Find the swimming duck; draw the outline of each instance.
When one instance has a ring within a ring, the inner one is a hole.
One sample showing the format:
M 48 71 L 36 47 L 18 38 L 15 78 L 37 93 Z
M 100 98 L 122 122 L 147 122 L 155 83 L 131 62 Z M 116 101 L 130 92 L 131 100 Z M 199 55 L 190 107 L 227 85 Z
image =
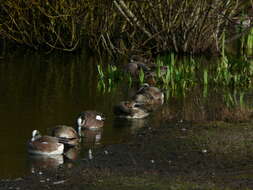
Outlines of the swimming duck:
M 52 136 L 59 138 L 62 140 L 63 139 L 65 139 L 66 144 L 64 145 L 72 146 L 76 146 L 79 142 L 79 136 L 77 132 L 73 127 L 64 125 L 59 125 L 55 127 L 52 131 Z
M 28 143 L 28 152 L 32 154 L 49 155 L 56 155 L 63 154 L 64 148 L 64 144 L 60 142 L 58 138 L 50 136 L 41 136 L 38 130 L 33 130 L 32 134 L 32 138 Z
M 115 106 L 114 109 L 114 113 L 119 117 L 131 119 L 137 119 L 147 117 L 149 114 L 146 110 L 141 107 L 143 105 L 140 103 L 138 103 L 134 101 L 123 101 L 119 103 L 121 104 Z
M 103 116 L 101 113 L 94 111 L 85 111 L 80 113 L 76 121 L 77 125 L 77 130 L 79 135 L 81 135 L 81 129 L 95 129 L 103 127 L 105 118 Z

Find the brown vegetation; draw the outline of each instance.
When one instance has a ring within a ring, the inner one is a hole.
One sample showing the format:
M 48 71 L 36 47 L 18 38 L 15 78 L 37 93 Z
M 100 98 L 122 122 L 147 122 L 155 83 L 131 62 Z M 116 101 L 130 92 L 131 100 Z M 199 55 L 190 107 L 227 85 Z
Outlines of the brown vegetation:
M 220 51 L 222 33 L 224 32 L 229 23 L 231 24 L 233 17 L 238 15 L 242 10 L 240 3 L 236 0 L 228 1 L 212 1 L 200 0 L 194 1 L 182 0 L 178 1 L 174 0 L 165 1 L 161 0 L 153 1 L 133 1 L 115 0 L 99 1 L 83 0 L 73 1 L 65 0 L 53 2 L 51 1 L 17 0 L 15 1 L 7 0 L 1 3 L 0 8 L 0 38 L 20 44 L 24 44 L 37 49 L 41 47 L 46 47 L 68 51 L 72 51 L 80 47 L 86 47 L 95 48 L 98 50 L 106 50 L 111 53 L 119 53 L 124 54 L 128 52 L 141 53 L 160 53 L 164 51 L 172 50 L 177 52 L 198 53 L 209 50 L 216 51 Z

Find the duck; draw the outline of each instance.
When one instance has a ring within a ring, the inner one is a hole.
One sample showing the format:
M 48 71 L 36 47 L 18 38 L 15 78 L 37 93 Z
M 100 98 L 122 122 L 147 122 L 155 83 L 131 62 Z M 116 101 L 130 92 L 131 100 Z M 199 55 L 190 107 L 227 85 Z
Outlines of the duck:
M 80 140 L 79 136 L 77 132 L 73 127 L 64 125 L 58 125 L 54 128 L 53 128 L 52 132 L 52 136 L 55 137 L 62 139 L 60 140 L 64 139 L 67 141 L 65 141 L 66 143 L 64 144 L 70 147 L 75 146 L 79 144 Z
M 95 129 L 102 128 L 104 126 L 104 122 L 105 118 L 104 118 L 103 114 L 100 113 L 96 111 L 92 111 L 88 110 L 88 111 L 81 112 L 78 116 L 76 122 L 78 134 L 81 136 L 81 130 L 84 129 Z
M 141 107 L 142 105 L 143 104 L 133 101 L 123 101 L 114 107 L 114 112 L 118 117 L 130 119 L 139 119 L 147 117 L 149 114 L 146 110 Z
M 129 73 L 132 77 L 137 77 L 142 69 L 143 72 L 148 72 L 150 69 L 145 63 L 137 61 L 133 62 L 131 62 L 126 65 L 124 69 L 125 71 L 125 72 Z
M 150 71 L 145 74 L 156 78 L 166 75 L 168 71 L 168 66 L 161 66 L 154 64 L 151 66 L 150 67 Z
M 33 130 L 32 133 L 32 137 L 30 141 L 28 143 L 28 152 L 32 154 L 43 155 L 59 155 L 63 154 L 64 150 L 64 145 L 57 137 L 47 136 L 41 136 L 40 132 L 37 130 Z
M 140 55 L 134 55 L 130 56 L 130 62 L 140 62 L 147 63 L 148 61 L 148 59 Z
M 143 85 L 137 92 L 133 98 L 136 102 L 146 105 L 152 105 L 156 104 L 161 105 L 164 103 L 164 94 L 159 88 L 152 86 L 151 87 L 148 83 L 144 83 Z

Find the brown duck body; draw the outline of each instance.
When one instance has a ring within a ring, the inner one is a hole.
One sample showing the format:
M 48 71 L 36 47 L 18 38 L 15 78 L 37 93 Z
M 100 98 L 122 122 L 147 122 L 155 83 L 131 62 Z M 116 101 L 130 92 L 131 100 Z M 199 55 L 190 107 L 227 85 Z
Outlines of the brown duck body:
M 153 111 L 160 107 L 164 102 L 164 95 L 162 91 L 158 88 L 153 86 L 149 86 L 148 84 L 144 84 L 144 86 L 139 89 L 133 98 L 134 101 L 138 103 L 142 104 L 142 106 L 145 110 L 149 111 Z
M 104 120 L 105 120 L 101 113 L 100 113 L 96 111 L 85 111 L 80 113 L 77 119 L 77 126 L 80 128 L 93 129 L 100 128 L 104 126 Z
M 147 84 L 146 84 L 138 90 L 134 98 L 135 101 L 140 103 L 147 104 L 163 104 L 164 102 L 164 95 L 162 91 L 158 88 L 156 87 L 150 86 Z
M 138 119 L 143 118 L 148 116 L 149 114 L 146 110 L 142 108 L 140 104 L 139 104 L 134 101 L 122 101 L 122 102 L 114 107 L 114 113 L 119 117 L 133 119 Z
M 58 138 L 49 136 L 42 136 L 28 142 L 28 152 L 32 154 L 48 155 L 52 155 L 63 154 L 64 149 L 64 145 L 61 143 L 60 143 Z
M 52 131 L 52 136 L 59 138 L 61 142 L 62 141 L 65 145 L 71 146 L 75 146 L 78 145 L 79 141 L 79 136 L 77 132 L 73 127 L 64 125 L 59 125 L 55 127 Z

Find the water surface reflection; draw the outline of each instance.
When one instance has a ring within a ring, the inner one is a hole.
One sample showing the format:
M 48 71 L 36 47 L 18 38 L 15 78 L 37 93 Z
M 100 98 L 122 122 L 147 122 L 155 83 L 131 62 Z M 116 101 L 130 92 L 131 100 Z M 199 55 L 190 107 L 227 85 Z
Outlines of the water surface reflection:
M 11 58 L 0 61 L 0 118 L 1 122 L 0 133 L 0 167 L 1 169 L 0 178 L 13 178 L 29 174 L 31 168 L 36 168 L 57 167 L 65 161 L 72 167 L 71 160 L 79 160 L 87 157 L 89 151 L 99 146 L 126 142 L 130 140 L 133 134 L 143 127 L 159 127 L 162 123 L 184 121 L 198 121 L 229 120 L 236 118 L 250 118 L 252 114 L 251 108 L 253 95 L 252 91 L 230 91 L 222 89 L 209 87 L 207 96 L 203 94 L 203 89 L 198 86 L 188 91 L 185 96 L 172 97 L 167 100 L 165 105 L 145 119 L 131 120 L 113 117 L 113 107 L 121 101 L 128 100 L 131 94 L 126 85 L 122 83 L 116 88 L 110 92 L 101 93 L 97 88 L 97 78 L 96 65 L 97 61 L 93 56 L 68 55 L 60 54 L 53 56 L 45 56 L 30 54 L 23 54 L 15 55 Z M 51 129 L 57 125 L 61 124 L 74 126 L 76 117 L 80 112 L 86 110 L 96 110 L 105 114 L 106 118 L 105 124 L 103 130 L 99 131 L 83 131 L 83 140 L 80 146 L 65 152 L 63 159 L 43 158 L 32 158 L 27 155 L 26 146 L 27 141 L 31 138 L 31 133 L 33 129 L 38 129 L 43 134 L 50 134 Z
M 102 93 L 97 90 L 96 60 L 92 57 L 73 55 L 58 54 L 57 56 L 44 56 L 36 54 L 21 53 L 4 60 L 0 60 L 0 84 L 1 88 L 0 95 L 0 118 L 1 122 L 0 135 L 0 165 L 1 169 L 0 178 L 15 177 L 25 175 L 29 171 L 27 163 L 26 143 L 31 137 L 31 133 L 33 129 L 38 129 L 43 134 L 47 134 L 54 127 L 59 124 L 74 125 L 76 116 L 83 110 L 97 110 L 105 114 L 107 118 L 105 125 L 106 129 L 103 134 L 98 134 L 94 136 L 87 134 L 83 141 L 92 141 L 103 144 L 121 141 L 122 136 L 121 132 L 112 127 L 113 119 L 112 108 L 115 103 L 121 100 L 124 95 L 121 91 L 114 91 L 110 93 Z M 118 135 L 111 135 L 112 133 Z

